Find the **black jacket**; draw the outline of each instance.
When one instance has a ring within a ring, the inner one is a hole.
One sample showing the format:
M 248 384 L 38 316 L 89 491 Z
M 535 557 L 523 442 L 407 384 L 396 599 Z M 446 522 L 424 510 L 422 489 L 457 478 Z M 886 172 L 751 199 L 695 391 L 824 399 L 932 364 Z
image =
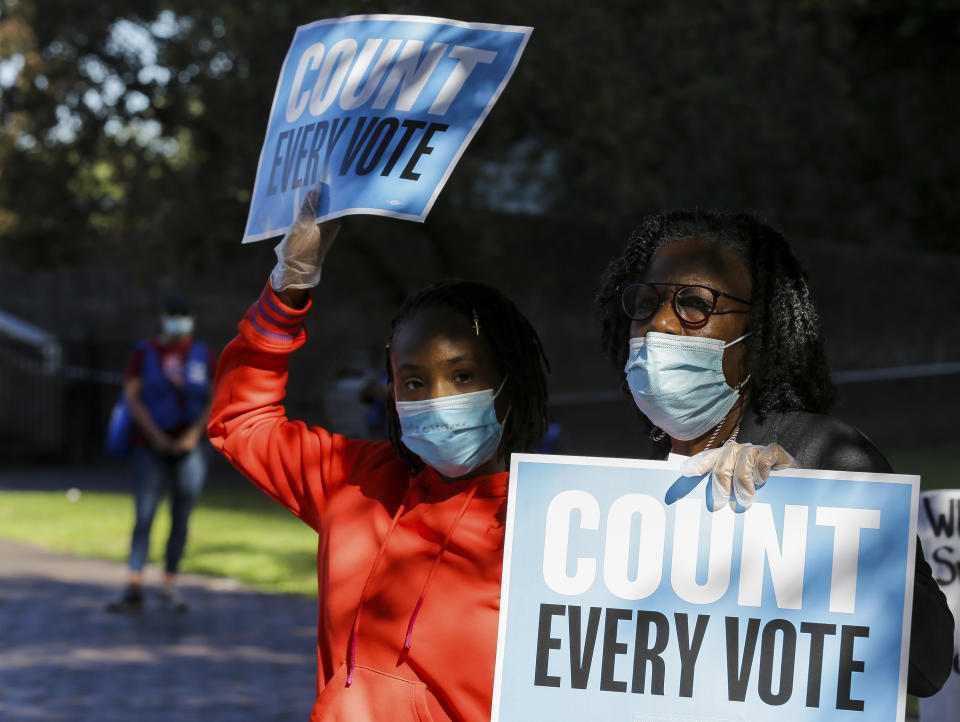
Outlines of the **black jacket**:
M 888 461 L 870 441 L 858 430 L 831 416 L 801 412 L 768 413 L 762 423 L 750 415 L 743 420 L 737 442 L 764 445 L 776 442 L 795 458 L 799 467 L 825 470 L 891 473 L 892 469 Z M 919 537 L 916 542 L 916 558 L 909 660 L 908 693 L 922 697 L 930 696 L 939 690 L 950 675 L 954 649 L 954 620 L 943 593 L 932 576 L 931 568 L 924 558 Z

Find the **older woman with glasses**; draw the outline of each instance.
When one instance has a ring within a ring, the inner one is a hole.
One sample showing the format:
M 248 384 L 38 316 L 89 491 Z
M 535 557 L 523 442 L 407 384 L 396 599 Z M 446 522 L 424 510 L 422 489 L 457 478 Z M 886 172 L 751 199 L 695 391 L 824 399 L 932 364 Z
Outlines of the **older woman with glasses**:
M 680 469 L 691 476 L 711 472 L 714 505 L 735 502 L 748 507 L 771 470 L 793 466 L 844 471 L 891 472 L 891 467 L 879 450 L 858 430 L 826 414 L 836 394 L 829 376 L 818 316 L 810 298 L 804 273 L 782 235 L 752 215 L 681 211 L 647 217 L 631 237 L 622 254 L 611 261 L 603 275 L 597 301 L 605 353 L 625 374 L 625 383 L 648 427 L 661 456 L 671 452 L 690 457 Z M 925 559 L 917 539 L 908 692 L 925 697 L 938 691 L 950 674 L 953 652 L 953 617 Z

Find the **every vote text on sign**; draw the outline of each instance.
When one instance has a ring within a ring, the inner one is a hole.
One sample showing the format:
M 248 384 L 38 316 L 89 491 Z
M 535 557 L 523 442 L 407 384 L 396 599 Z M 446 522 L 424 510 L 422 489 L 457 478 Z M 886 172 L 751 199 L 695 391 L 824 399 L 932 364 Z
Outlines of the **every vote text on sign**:
M 305 189 L 322 187 L 318 217 L 323 220 L 353 213 L 367 213 L 423 221 L 463 151 L 511 76 L 533 28 L 482 24 L 404 15 L 360 15 L 320 21 L 299 27 L 284 62 L 271 110 L 243 240 L 249 242 L 283 234 L 295 218 Z
M 674 464 L 663 462 L 513 454 L 511 468 L 493 720 L 709 720 L 900 720 L 904 718 L 919 477 L 795 470 L 774 473 L 748 512 L 710 511 L 706 480 L 680 477 Z

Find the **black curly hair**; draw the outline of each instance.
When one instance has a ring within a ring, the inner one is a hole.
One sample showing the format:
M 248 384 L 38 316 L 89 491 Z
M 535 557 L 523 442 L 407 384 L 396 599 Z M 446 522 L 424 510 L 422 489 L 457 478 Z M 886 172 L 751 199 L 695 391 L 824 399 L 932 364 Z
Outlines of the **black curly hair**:
M 426 308 L 445 307 L 460 313 L 471 322 L 475 314 L 480 326 L 480 333 L 485 334 L 498 369 L 506 378 L 504 391 L 511 400 L 511 410 L 505 422 L 500 449 L 509 464 L 509 454 L 515 451 L 535 451 L 547 428 L 547 375 L 550 367 L 538 335 L 527 319 L 508 298 L 494 288 L 482 283 L 449 278 L 433 283 L 414 295 L 407 298 L 392 320 L 386 348 L 386 371 L 388 383 L 394 382 L 390 348 L 397 328 Z M 424 467 L 422 461 L 402 444 L 399 420 L 392 395 L 387 394 L 386 411 L 389 438 L 396 452 L 416 469 Z
M 595 300 L 602 329 L 602 347 L 607 357 L 621 369 L 627 358 L 630 321 L 620 306 L 620 285 L 627 280 L 642 279 L 655 253 L 668 243 L 687 238 L 709 239 L 735 252 L 747 264 L 752 282 L 752 295 L 747 330 L 752 333 L 746 339 L 746 363 L 750 376 L 749 408 L 762 420 L 768 412 L 797 410 L 825 413 L 833 403 L 836 392 L 829 375 L 818 314 L 811 300 L 805 273 L 782 235 L 755 214 L 681 210 L 647 216 L 633 232 L 622 254 L 609 263 L 601 278 L 600 289 Z

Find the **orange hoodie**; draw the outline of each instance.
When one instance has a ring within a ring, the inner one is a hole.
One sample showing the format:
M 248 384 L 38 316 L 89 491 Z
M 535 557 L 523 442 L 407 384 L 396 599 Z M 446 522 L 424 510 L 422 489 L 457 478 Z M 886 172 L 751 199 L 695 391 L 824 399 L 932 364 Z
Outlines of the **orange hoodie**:
M 306 342 L 302 323 L 308 307 L 298 311 L 282 304 L 269 286 L 239 324 L 239 335 L 223 351 L 219 363 L 208 430 L 213 445 L 255 484 L 318 532 L 318 685 L 310 722 L 328 721 L 489 720 L 493 684 L 502 561 L 507 472 L 449 483 L 429 467 L 415 475 L 387 442 L 354 440 L 286 418 L 283 406 L 289 353 Z

